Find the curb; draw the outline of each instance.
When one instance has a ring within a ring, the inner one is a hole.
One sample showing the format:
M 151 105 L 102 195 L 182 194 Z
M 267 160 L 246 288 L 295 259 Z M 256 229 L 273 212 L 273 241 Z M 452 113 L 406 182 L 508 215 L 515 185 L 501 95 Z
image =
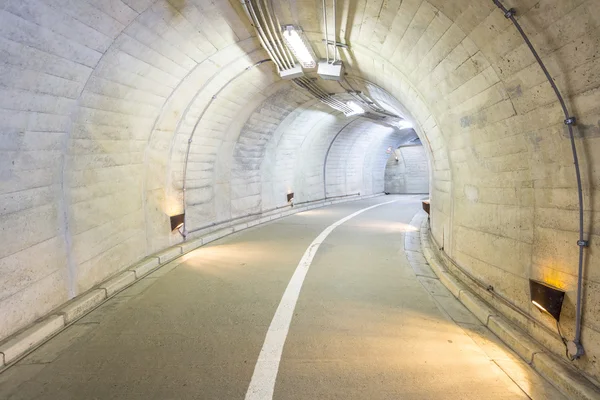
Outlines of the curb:
M 132 285 L 136 282 L 164 267 L 167 273 L 179 264 L 173 265 L 172 261 L 204 245 L 234 233 L 287 216 L 317 208 L 331 205 L 383 196 L 382 193 L 372 195 L 347 197 L 335 200 L 320 200 L 275 213 L 259 216 L 253 220 L 226 227 L 216 225 L 214 230 L 206 233 L 202 236 L 173 246 L 145 258 L 62 305 L 56 310 L 16 333 L 4 339 L 0 344 L 0 373 L 20 360 L 31 352 L 121 291 Z
M 438 250 L 434 250 L 434 246 L 430 237 L 429 218 L 424 218 L 421 224 L 420 237 L 424 257 L 438 278 L 463 305 L 479 319 L 482 323 L 542 376 L 570 399 L 577 400 L 600 400 L 600 390 L 572 367 L 559 360 L 541 345 L 506 319 L 495 309 L 484 301 L 443 266 L 439 259 Z

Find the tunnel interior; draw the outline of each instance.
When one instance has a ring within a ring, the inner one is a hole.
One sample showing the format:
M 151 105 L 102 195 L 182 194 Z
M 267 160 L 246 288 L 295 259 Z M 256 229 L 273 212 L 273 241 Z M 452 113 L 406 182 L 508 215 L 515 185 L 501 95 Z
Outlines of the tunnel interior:
M 395 149 L 388 148 L 389 157 L 386 164 L 384 179 L 384 193 L 395 194 L 429 194 L 429 172 L 427 156 L 425 150 L 418 139 L 407 145 L 402 145 Z
M 449 262 L 465 270 L 465 279 L 488 285 L 501 300 L 497 305 L 517 326 L 563 358 L 564 348 L 553 320 L 530 302 L 529 279 L 540 280 L 566 291 L 561 320 L 563 334 L 573 337 L 576 317 L 578 265 L 578 203 L 571 144 L 557 97 L 518 31 L 492 1 L 460 0 L 337 0 L 335 19 L 332 1 L 281 0 L 269 2 L 279 22 L 301 27 L 318 60 L 326 57 L 323 8 L 326 4 L 330 39 L 344 45 L 336 47 L 345 69 L 341 82 L 320 79 L 316 69 L 305 69 L 304 85 L 282 78 L 242 2 L 197 0 L 6 0 L 0 2 L 0 228 L 0 341 L 147 256 L 184 241 L 179 232 L 170 230 L 170 216 L 184 214 L 187 239 L 278 209 L 296 204 L 384 193 L 429 193 L 431 235 Z M 586 354 L 571 363 L 595 383 L 600 379 L 600 274 L 599 269 L 600 99 L 600 8 L 594 0 L 505 1 L 518 9 L 517 17 L 577 119 L 574 139 L 581 162 L 586 240 L 581 334 Z M 350 115 L 330 105 L 355 101 L 358 93 L 379 109 L 380 113 Z M 317 84 L 325 95 L 317 98 L 305 85 Z M 404 169 L 394 168 L 392 156 L 400 154 Z

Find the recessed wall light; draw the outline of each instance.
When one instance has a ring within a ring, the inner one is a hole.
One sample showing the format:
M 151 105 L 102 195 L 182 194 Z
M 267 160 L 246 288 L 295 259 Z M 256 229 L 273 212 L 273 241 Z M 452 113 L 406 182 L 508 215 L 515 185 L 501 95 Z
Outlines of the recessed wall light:
M 171 231 L 173 231 L 177 230 L 182 227 L 183 227 L 185 219 L 185 213 L 171 216 L 170 217 Z
M 546 283 L 530 279 L 530 295 L 532 304 L 537 307 L 540 311 L 548 314 L 558 321 L 559 320 L 565 293 L 565 292 L 560 289 L 547 284 Z

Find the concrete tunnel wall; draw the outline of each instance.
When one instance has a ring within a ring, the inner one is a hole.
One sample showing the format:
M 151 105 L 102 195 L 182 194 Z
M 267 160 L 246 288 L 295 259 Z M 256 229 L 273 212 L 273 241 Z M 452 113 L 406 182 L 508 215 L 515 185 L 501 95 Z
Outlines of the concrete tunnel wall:
M 429 193 L 429 171 L 425 149 L 420 145 L 408 145 L 394 149 L 392 153 L 389 157 L 386 164 L 384 182 L 384 189 L 386 193 L 396 194 Z
M 268 57 L 259 44 L 239 2 L 198 0 L 0 0 L 0 147 L 2 151 L 0 189 L 2 247 L 0 251 L 0 339 L 7 336 L 62 303 L 141 258 L 181 240 L 169 232 L 167 215 L 183 211 L 182 176 L 188 140 L 193 135 L 187 172 L 189 228 L 285 204 L 285 192 L 294 190 L 297 202 L 353 192 L 372 193 L 382 190 L 387 146 L 403 141 L 399 133 L 357 118 L 331 142 L 348 119 L 324 107 L 288 82 L 280 82 L 270 62 L 246 69 Z M 529 301 L 528 278 L 542 279 L 568 292 L 561 325 L 567 337 L 573 336 L 577 254 L 577 216 L 575 182 L 569 143 L 556 98 L 519 34 L 490 1 L 468 0 L 338 1 L 338 39 L 350 45 L 350 50 L 341 50 L 350 83 L 412 121 L 426 149 L 431 173 L 432 235 L 454 261 L 512 302 L 524 314 L 512 320 L 559 355 L 563 352 L 551 320 L 534 310 Z M 587 354 L 573 364 L 593 379 L 600 379 L 600 291 L 598 207 L 600 128 L 599 8 L 596 1 L 513 1 L 505 3 L 517 7 L 519 19 L 578 119 L 576 131 L 585 187 L 586 227 L 590 241 L 586 260 L 583 341 Z M 273 2 L 281 22 L 301 24 L 319 55 L 323 55 L 321 2 L 280 1 Z

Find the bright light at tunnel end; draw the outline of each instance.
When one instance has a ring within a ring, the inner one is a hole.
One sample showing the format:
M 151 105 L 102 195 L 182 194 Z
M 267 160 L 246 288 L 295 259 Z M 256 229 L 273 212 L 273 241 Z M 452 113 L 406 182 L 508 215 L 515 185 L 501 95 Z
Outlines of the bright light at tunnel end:
M 415 127 L 413 125 L 410 121 L 406 120 L 402 120 L 398 122 L 397 121 L 397 125 L 398 129 L 411 129 Z
M 303 36 L 301 28 L 291 25 L 287 25 L 283 27 L 283 37 L 286 45 L 301 64 L 303 68 L 316 68 L 316 62 L 314 54 L 308 43 Z

